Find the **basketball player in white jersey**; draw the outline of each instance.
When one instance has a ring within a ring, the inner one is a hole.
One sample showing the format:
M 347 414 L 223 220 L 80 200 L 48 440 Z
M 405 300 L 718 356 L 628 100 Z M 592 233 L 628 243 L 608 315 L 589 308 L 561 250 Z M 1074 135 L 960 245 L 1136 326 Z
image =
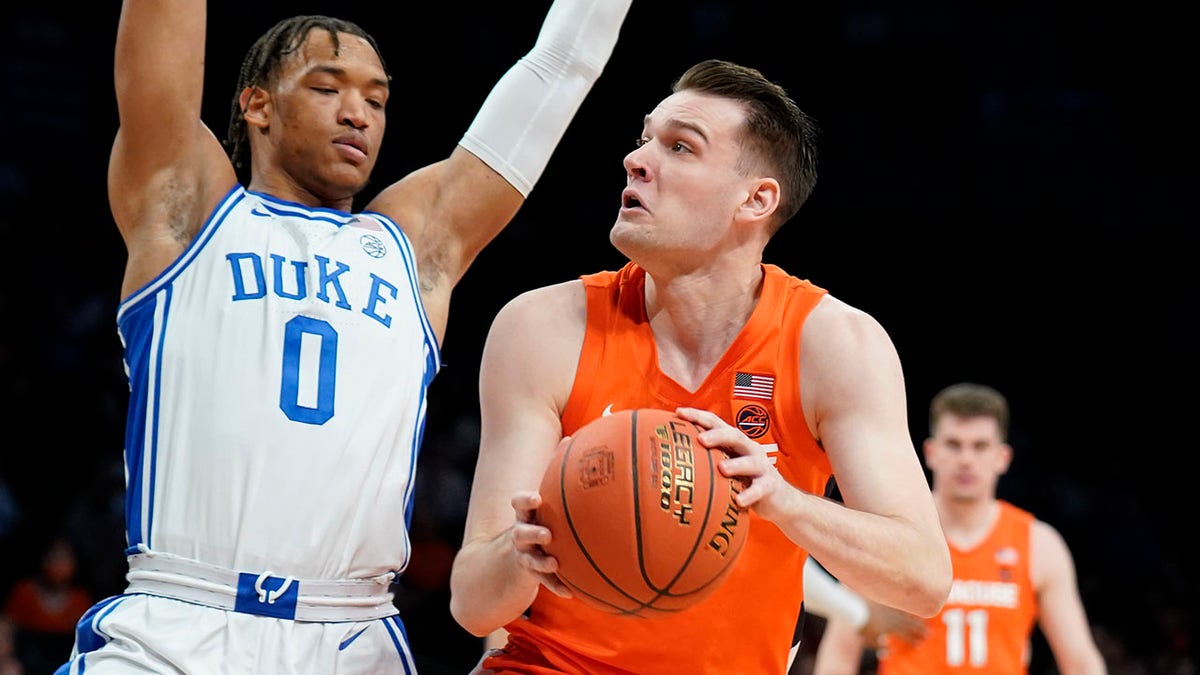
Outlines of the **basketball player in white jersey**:
M 230 127 L 231 156 L 200 119 L 205 43 L 205 0 L 124 0 L 116 42 L 115 79 L 120 125 L 111 154 L 108 186 L 112 212 L 128 252 L 117 319 L 131 391 L 125 439 L 128 589 L 96 605 L 80 620 L 75 647 L 61 673 L 412 673 L 416 668 L 388 585 L 409 563 L 407 525 L 429 384 L 438 371 L 451 291 L 478 253 L 511 220 L 540 176 L 562 134 L 611 55 L 631 0 L 554 0 L 533 49 L 502 77 L 449 157 L 383 188 L 361 213 L 352 213 L 352 201 L 369 181 L 384 136 L 385 114 L 392 83 L 374 39 L 350 21 L 304 15 L 281 21 L 253 45 L 243 65 Z M 249 185 L 240 185 L 234 168 L 247 148 L 251 159 Z

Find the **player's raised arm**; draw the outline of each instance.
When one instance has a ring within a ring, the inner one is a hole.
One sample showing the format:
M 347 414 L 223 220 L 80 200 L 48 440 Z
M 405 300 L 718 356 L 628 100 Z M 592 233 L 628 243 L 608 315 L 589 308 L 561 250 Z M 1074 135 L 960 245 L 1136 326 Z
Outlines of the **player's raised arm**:
M 448 159 L 416 172 L 383 191 L 367 208 L 393 217 L 404 228 L 417 251 L 426 308 L 436 326 L 442 323 L 451 290 L 483 247 L 510 221 L 544 171 L 553 151 L 611 55 L 631 0 L 555 0 L 548 12 L 534 47 L 505 73 L 491 91 L 457 147 Z
M 204 0 L 126 0 L 122 6 L 115 50 L 115 88 L 120 122 L 109 165 L 109 197 L 113 214 L 131 255 L 122 292 L 124 296 L 154 276 L 180 252 L 218 198 L 235 183 L 235 175 L 220 145 L 200 120 L 203 85 L 206 11 Z

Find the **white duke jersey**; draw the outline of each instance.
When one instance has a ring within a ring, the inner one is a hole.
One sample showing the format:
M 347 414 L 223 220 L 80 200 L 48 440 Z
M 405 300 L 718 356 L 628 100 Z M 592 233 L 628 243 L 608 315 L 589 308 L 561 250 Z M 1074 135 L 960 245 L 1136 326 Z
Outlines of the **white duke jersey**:
M 365 579 L 403 570 L 410 556 L 407 529 L 413 498 L 414 474 L 425 421 L 427 388 L 441 365 L 438 344 L 420 299 L 415 258 L 406 236 L 391 219 L 375 213 L 354 214 L 286 202 L 236 186 L 218 206 L 185 252 L 157 278 L 121 303 L 117 318 L 131 394 L 125 442 L 127 540 L 130 548 L 172 554 L 235 570 L 251 570 L 311 579 Z

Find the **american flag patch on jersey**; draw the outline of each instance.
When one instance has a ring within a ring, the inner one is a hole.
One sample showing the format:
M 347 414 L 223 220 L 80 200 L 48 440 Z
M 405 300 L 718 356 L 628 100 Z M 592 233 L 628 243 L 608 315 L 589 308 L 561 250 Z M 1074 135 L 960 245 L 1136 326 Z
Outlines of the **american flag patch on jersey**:
M 775 379 L 773 375 L 767 375 L 738 372 L 735 376 L 733 391 L 733 397 L 770 400 L 772 398 Z

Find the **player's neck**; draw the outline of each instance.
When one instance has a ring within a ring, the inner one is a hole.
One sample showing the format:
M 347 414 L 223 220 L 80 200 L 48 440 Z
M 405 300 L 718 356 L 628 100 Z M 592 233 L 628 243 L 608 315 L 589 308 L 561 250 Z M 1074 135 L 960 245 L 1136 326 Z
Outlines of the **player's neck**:
M 645 305 L 657 348 L 660 370 L 690 391 L 695 390 L 725 353 L 752 316 L 760 297 L 763 278 L 762 269 L 756 266 L 740 279 L 724 276 L 718 281 L 709 276 L 683 276 L 663 280 L 647 275 Z
M 935 498 L 943 530 L 948 542 L 960 549 L 972 547 L 988 535 L 995 523 L 1000 511 L 998 501 L 992 496 L 975 499 L 955 499 L 942 495 Z
M 247 187 L 250 191 L 271 196 L 279 200 L 297 203 L 313 208 L 328 208 L 348 213 L 352 212 L 353 204 L 353 196 L 337 200 L 327 200 L 320 197 L 311 190 L 306 189 L 291 179 L 282 171 L 252 171 L 251 181 Z

